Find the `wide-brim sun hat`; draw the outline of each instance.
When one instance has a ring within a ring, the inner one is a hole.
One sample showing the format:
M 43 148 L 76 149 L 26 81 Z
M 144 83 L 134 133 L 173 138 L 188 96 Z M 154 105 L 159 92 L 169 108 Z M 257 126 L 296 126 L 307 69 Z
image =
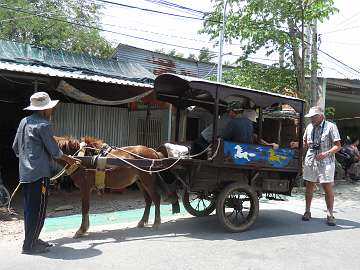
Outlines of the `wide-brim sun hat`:
M 46 92 L 37 92 L 30 97 L 30 106 L 29 106 L 23 109 L 26 110 L 36 111 L 50 109 L 54 107 L 58 104 L 59 100 L 51 100 L 49 96 Z
M 229 111 L 240 112 L 242 109 L 241 104 L 239 102 L 233 101 L 235 102 L 230 102 L 227 107 L 227 111 Z
M 317 106 L 313 107 L 312 106 L 309 110 L 308 114 L 305 115 L 306 118 L 308 118 L 312 117 L 316 115 L 323 115 L 324 113 L 321 107 Z
M 242 116 L 247 118 L 251 121 L 253 122 L 257 122 L 257 120 L 256 120 L 258 116 L 256 111 L 252 109 L 245 109 L 242 114 Z

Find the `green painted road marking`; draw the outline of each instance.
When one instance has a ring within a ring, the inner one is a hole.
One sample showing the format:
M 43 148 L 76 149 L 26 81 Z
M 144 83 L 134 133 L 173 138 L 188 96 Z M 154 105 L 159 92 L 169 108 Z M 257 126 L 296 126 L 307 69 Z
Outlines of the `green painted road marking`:
M 124 222 L 133 222 L 140 221 L 144 211 L 144 208 L 131 210 L 111 212 L 108 213 L 92 214 L 89 215 L 91 225 L 101 225 L 114 224 Z M 82 216 L 79 214 L 73 215 L 58 217 L 52 217 L 46 218 L 44 226 L 44 232 L 51 232 L 59 230 L 72 229 L 77 229 L 81 224 L 81 220 Z M 172 209 L 171 205 L 160 205 L 161 216 L 164 217 L 172 216 Z M 149 222 L 152 223 L 153 221 L 155 211 L 153 206 L 150 211 Z M 181 214 L 186 213 L 186 211 L 181 204 Z
M 139 222 L 144 212 L 144 208 L 130 210 L 111 212 L 106 213 L 92 214 L 89 215 L 91 225 L 101 225 L 114 224 L 124 222 Z M 73 215 L 58 217 L 52 217 L 46 218 L 44 226 L 44 232 L 50 232 L 59 230 L 72 229 L 76 229 L 80 227 L 82 218 L 80 214 Z M 172 209 L 171 205 L 160 205 L 161 217 L 168 217 L 172 216 Z M 282 196 L 287 200 L 298 200 L 299 198 L 303 199 L 303 195 L 297 194 L 294 196 Z M 154 206 L 152 206 L 150 211 L 149 222 L 152 223 L 154 216 Z M 180 214 L 186 214 L 187 212 L 184 208 L 180 201 Z M 265 198 L 261 198 L 259 203 L 265 203 L 270 201 Z M 196 204 L 192 204 L 193 208 L 196 208 Z

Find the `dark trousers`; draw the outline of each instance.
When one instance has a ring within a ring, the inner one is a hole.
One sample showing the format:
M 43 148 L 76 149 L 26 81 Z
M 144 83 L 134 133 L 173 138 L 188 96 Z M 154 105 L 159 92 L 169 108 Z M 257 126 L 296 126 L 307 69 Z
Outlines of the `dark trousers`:
M 32 248 L 36 243 L 39 237 L 39 235 L 43 227 L 46 214 L 47 202 L 48 196 L 49 178 L 42 178 L 32 183 L 26 183 L 22 184 L 23 189 L 24 203 L 24 219 L 25 239 L 23 245 L 23 250 L 28 250 Z

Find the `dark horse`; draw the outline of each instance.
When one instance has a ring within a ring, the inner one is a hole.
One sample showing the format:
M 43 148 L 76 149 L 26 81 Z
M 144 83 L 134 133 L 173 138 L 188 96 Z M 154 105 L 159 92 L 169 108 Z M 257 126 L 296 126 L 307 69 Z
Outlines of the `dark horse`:
M 137 226 L 143 227 L 148 223 L 150 208 L 153 201 L 155 206 L 155 216 L 153 228 L 157 229 L 161 223 L 160 212 L 160 203 L 161 199 L 159 185 L 159 179 L 156 174 L 151 174 L 144 172 L 132 167 L 118 167 L 105 170 L 105 187 L 116 189 L 124 188 L 136 182 L 139 188 L 142 192 L 144 196 L 146 205 L 143 215 Z M 96 170 L 89 170 L 82 165 L 70 176 L 74 183 L 80 190 L 82 203 L 82 222 L 80 227 L 74 236 L 76 238 L 85 234 L 89 227 L 89 203 L 91 191 L 95 188 L 96 174 Z M 163 153 L 155 151 L 154 149 L 139 145 L 135 146 L 129 146 L 121 148 L 109 149 L 107 152 L 109 157 L 116 157 L 130 159 L 138 159 L 136 155 L 150 159 L 159 159 L 164 157 Z M 66 137 L 54 137 L 60 147 L 65 154 L 74 155 L 80 148 L 80 143 L 78 140 Z M 85 137 L 80 140 L 86 144 L 85 155 L 94 155 L 97 150 L 101 148 L 103 144 L 102 140 L 89 137 Z M 178 212 L 179 206 L 178 198 L 175 191 L 171 194 L 167 194 L 169 200 L 173 205 L 173 213 Z

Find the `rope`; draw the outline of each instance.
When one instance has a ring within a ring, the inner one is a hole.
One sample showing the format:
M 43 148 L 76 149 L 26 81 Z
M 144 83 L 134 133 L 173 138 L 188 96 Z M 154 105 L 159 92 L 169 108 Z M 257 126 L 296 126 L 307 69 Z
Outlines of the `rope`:
M 71 173 L 75 171 L 73 167 L 71 165 L 69 169 L 68 167 L 70 166 L 67 164 L 66 164 L 61 171 L 54 176 L 50 178 L 50 183 L 52 183 L 57 179 L 63 175 L 66 171 L 67 169 L 72 172 Z M 16 188 L 11 195 L 8 205 L 7 209 L 9 214 L 15 214 L 15 212 L 11 210 L 11 202 L 13 198 L 18 190 L 21 184 L 20 180 L 19 179 L 19 183 Z M 83 147 L 74 153 L 74 155 L 69 155 L 72 157 L 73 157 L 83 149 L 85 147 Z M 80 164 L 76 163 L 75 162 L 76 166 L 80 166 L 78 165 Z M 73 171 L 70 170 L 73 169 Z
M 112 147 L 113 149 L 120 150 L 131 155 L 140 159 L 149 160 L 153 160 L 153 159 L 144 157 L 131 152 L 122 148 L 116 147 Z M 210 149 L 212 145 L 210 145 L 202 151 L 196 154 L 192 155 L 188 155 L 187 158 L 193 158 L 201 155 L 205 153 Z M 158 161 L 174 159 L 171 157 L 167 157 L 169 158 L 164 158 L 154 159 L 157 160 Z M 220 138 L 218 138 L 218 141 L 216 153 L 217 154 L 219 148 L 220 142 Z M 92 150 L 100 150 L 95 148 L 85 146 L 84 148 Z M 211 160 L 217 155 L 213 155 L 215 156 L 209 159 L 210 160 Z M 150 148 L 151 149 L 155 152 L 156 152 L 154 149 Z
M 153 171 L 154 170 L 151 170 L 153 166 L 155 161 L 167 160 L 172 159 L 173 161 L 173 158 L 154 159 L 146 158 L 140 156 L 135 154 L 137 156 L 141 159 L 146 160 L 150 160 L 153 162 L 152 163 L 149 168 L 149 170 L 146 170 L 133 164 L 125 159 L 117 156 L 113 154 L 109 153 L 108 154 L 118 159 L 132 167 L 146 173 L 152 174 L 153 173 L 157 173 L 170 169 L 174 166 L 181 160 L 186 159 L 181 157 L 177 159 L 169 166 L 165 168 Z M 220 145 L 220 139 L 218 139 L 217 149 L 216 150 L 212 156 L 208 159 L 210 160 L 214 159 L 217 156 Z M 195 155 L 199 155 L 202 154 L 203 151 Z
M 115 147 L 115 149 L 121 150 L 141 159 L 146 160 L 151 160 L 152 164 L 150 165 L 149 170 L 142 169 L 142 168 L 135 165 L 125 159 L 116 156 L 110 153 L 107 154 L 110 155 L 118 159 L 132 167 L 139 170 L 140 171 L 151 174 L 153 173 L 157 173 L 170 169 L 176 165 L 179 161 L 184 159 L 186 158 L 181 157 L 175 160 L 176 161 L 169 166 L 165 168 L 153 171 L 151 170 L 154 165 L 155 161 L 169 160 L 174 158 L 172 158 L 152 159 L 143 157 L 139 155 L 130 152 L 124 149 Z M 68 166 L 68 164 L 66 164 L 62 170 L 57 174 L 54 176 L 50 178 L 50 182 L 53 182 L 60 177 L 65 173 Z M 9 201 L 7 210 L 10 214 L 14 214 L 10 207 L 12 199 L 21 185 L 21 183 L 20 182 L 12 194 Z M 211 145 L 208 146 L 208 147 L 199 153 L 189 156 L 187 157 L 191 158 L 202 155 L 203 154 L 210 149 Z M 213 155 L 208 160 L 212 160 L 217 156 L 220 144 L 220 139 L 218 138 L 217 148 Z M 84 146 L 74 153 L 74 155 L 70 155 L 73 157 L 84 148 L 94 150 L 100 150 L 95 148 Z M 69 169 L 70 170 L 71 169 L 71 165 Z
M 11 209 L 10 204 L 11 206 L 11 202 L 14 196 L 19 188 L 21 184 L 20 181 L 19 183 L 14 191 L 11 196 L 9 201 L 7 209 L 9 214 L 12 215 L 16 213 L 12 210 Z
M 118 159 L 132 167 L 146 173 L 152 174 L 150 173 L 156 173 L 164 171 L 169 169 L 176 165 L 179 161 L 183 159 L 184 158 L 179 158 L 173 163 L 169 166 L 165 168 L 153 171 L 142 169 L 142 168 L 135 165 L 125 159 L 118 157 L 110 153 L 108 154 Z M 153 161 L 157 159 L 155 159 L 147 159 Z

